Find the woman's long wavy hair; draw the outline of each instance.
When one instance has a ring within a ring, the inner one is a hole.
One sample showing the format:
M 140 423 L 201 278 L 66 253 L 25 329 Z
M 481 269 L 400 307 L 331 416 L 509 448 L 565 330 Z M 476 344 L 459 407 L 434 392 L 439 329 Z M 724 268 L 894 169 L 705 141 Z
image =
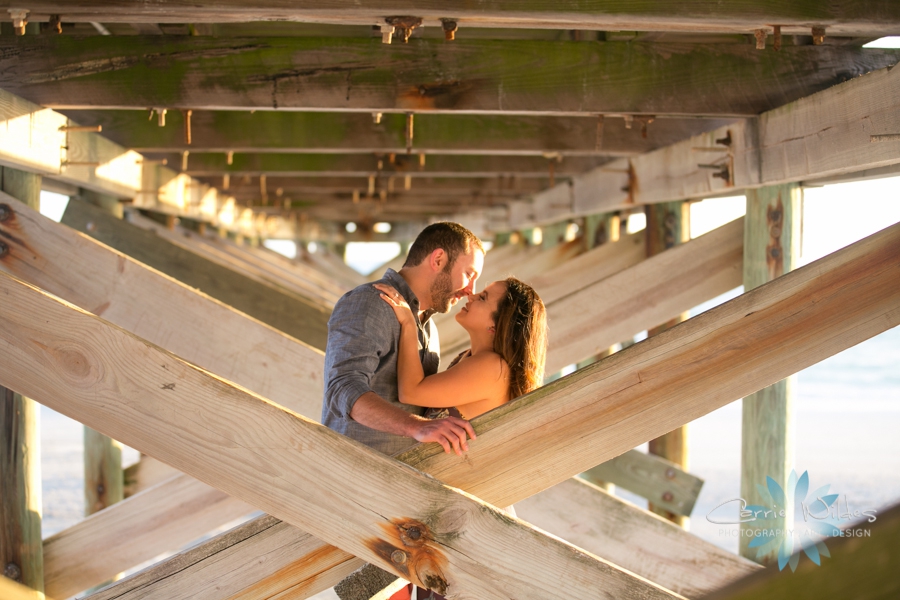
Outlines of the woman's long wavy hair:
M 534 390 L 542 384 L 546 356 L 547 338 L 546 309 L 542 301 L 533 288 L 513 277 L 505 279 L 506 292 L 499 301 L 497 311 L 493 314 L 495 327 L 493 350 L 506 361 L 510 369 L 509 390 L 509 398 L 512 399 Z

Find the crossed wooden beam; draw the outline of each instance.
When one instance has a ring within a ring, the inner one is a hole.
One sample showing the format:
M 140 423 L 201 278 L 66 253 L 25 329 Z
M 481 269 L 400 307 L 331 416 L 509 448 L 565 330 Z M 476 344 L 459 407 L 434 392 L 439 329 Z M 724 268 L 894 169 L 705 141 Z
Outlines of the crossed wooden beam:
M 590 466 L 596 462 L 600 462 L 596 460 L 592 460 L 589 466 Z M 520 402 L 516 403 L 517 407 L 518 406 L 522 405 L 522 401 L 521 400 Z M 548 386 L 548 389 L 554 387 L 552 386 Z M 606 364 L 610 361 L 605 361 L 604 364 Z M 491 440 L 495 439 L 493 437 L 489 439 L 493 439 Z M 595 370 L 597 369 L 592 369 L 592 371 Z M 736 395 L 733 397 L 737 397 L 738 396 Z M 482 442 L 484 441 L 480 442 L 478 443 L 484 443 Z M 743 394 L 738 394 L 738 395 L 742 395 Z M 474 448 L 473 451 L 474 453 Z M 730 397 L 729 399 L 731 399 Z M 634 445 L 633 443 L 632 445 Z M 438 458 L 440 458 L 439 456 Z

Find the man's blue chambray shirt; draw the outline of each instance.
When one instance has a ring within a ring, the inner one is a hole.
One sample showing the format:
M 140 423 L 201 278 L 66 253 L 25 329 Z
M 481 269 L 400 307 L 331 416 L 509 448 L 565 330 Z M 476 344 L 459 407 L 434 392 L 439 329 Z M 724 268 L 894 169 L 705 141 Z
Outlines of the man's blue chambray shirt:
M 326 350 L 324 380 L 325 387 L 322 422 L 331 429 L 361 442 L 385 454 L 392 455 L 416 444 L 414 439 L 376 431 L 350 419 L 350 411 L 358 398 L 369 391 L 413 414 L 423 415 L 423 408 L 398 403 L 397 354 L 399 346 L 400 326 L 392 309 L 380 296 L 380 292 L 370 284 L 364 284 L 345 294 L 336 304 L 328 324 L 328 338 Z M 425 375 L 437 373 L 440 358 L 437 328 L 430 318 L 425 318 L 424 323 L 419 323 L 419 347 Z M 418 300 L 404 279 L 392 269 L 388 269 L 379 283 L 390 284 L 404 297 L 416 316 L 419 310 Z

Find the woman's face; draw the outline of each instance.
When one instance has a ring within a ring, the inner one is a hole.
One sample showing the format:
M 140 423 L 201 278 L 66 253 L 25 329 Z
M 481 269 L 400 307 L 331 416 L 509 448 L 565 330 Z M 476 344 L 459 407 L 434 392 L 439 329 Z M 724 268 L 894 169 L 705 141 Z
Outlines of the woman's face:
M 486 330 L 494 326 L 493 315 L 497 310 L 500 299 L 506 292 L 506 283 L 502 281 L 494 281 L 479 293 L 468 295 L 466 305 L 457 313 L 456 318 L 459 323 L 468 329 L 478 329 L 482 328 Z

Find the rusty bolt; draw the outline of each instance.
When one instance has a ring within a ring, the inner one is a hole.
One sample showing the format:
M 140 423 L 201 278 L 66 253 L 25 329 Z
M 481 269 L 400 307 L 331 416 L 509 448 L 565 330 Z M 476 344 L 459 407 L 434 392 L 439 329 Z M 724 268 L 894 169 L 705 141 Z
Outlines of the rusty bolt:
M 813 40 L 813 45 L 821 45 L 824 43 L 825 35 L 825 27 L 813 27 L 811 32 Z
M 766 45 L 767 30 L 763 29 L 758 29 L 754 31 L 754 35 L 756 40 L 756 50 L 764 50 Z
M 673 494 L 669 491 L 667 491 L 663 494 L 662 499 L 667 502 L 671 502 L 674 498 Z
M 58 34 L 62 34 L 62 27 L 60 15 L 51 15 L 49 21 L 48 28 L 51 33 Z
M 97 485 L 97 493 L 100 497 L 101 496 L 104 494 L 105 490 L 105 488 L 103 484 L 102 483 Z
M 94 222 L 90 221 L 85 225 L 85 229 L 90 232 L 92 232 L 96 230 L 96 226 Z
M 441 19 L 442 26 L 445 36 L 445 41 L 451 41 L 455 40 L 455 34 L 458 28 L 457 22 L 452 20 L 446 19 Z
M 399 564 L 405 564 L 407 560 L 407 555 L 404 551 L 400 550 L 395 550 L 391 555 L 391 559 L 394 563 Z
M 731 134 L 730 130 L 726 133 L 726 137 L 718 139 L 715 140 L 716 144 L 728 146 L 731 146 L 732 142 Z
M 6 577 L 15 581 L 21 581 L 21 570 L 19 566 L 14 563 L 9 563 L 5 566 L 4 573 Z
M 667 479 L 674 479 L 676 475 L 676 472 L 674 468 L 670 467 L 666 469 L 665 475 Z
M 8 245 L 1 241 L 0 242 L 0 258 L 4 257 L 9 253 L 9 249 Z
M 772 259 L 777 260 L 781 257 L 781 252 L 780 248 L 774 247 L 769 250 L 769 254 Z
M 421 538 L 422 532 L 418 527 L 414 526 L 408 529 L 406 533 L 409 538 L 413 540 L 417 540 Z
M 13 215 L 12 210 L 8 204 L 0 204 L 0 223 L 7 220 Z

